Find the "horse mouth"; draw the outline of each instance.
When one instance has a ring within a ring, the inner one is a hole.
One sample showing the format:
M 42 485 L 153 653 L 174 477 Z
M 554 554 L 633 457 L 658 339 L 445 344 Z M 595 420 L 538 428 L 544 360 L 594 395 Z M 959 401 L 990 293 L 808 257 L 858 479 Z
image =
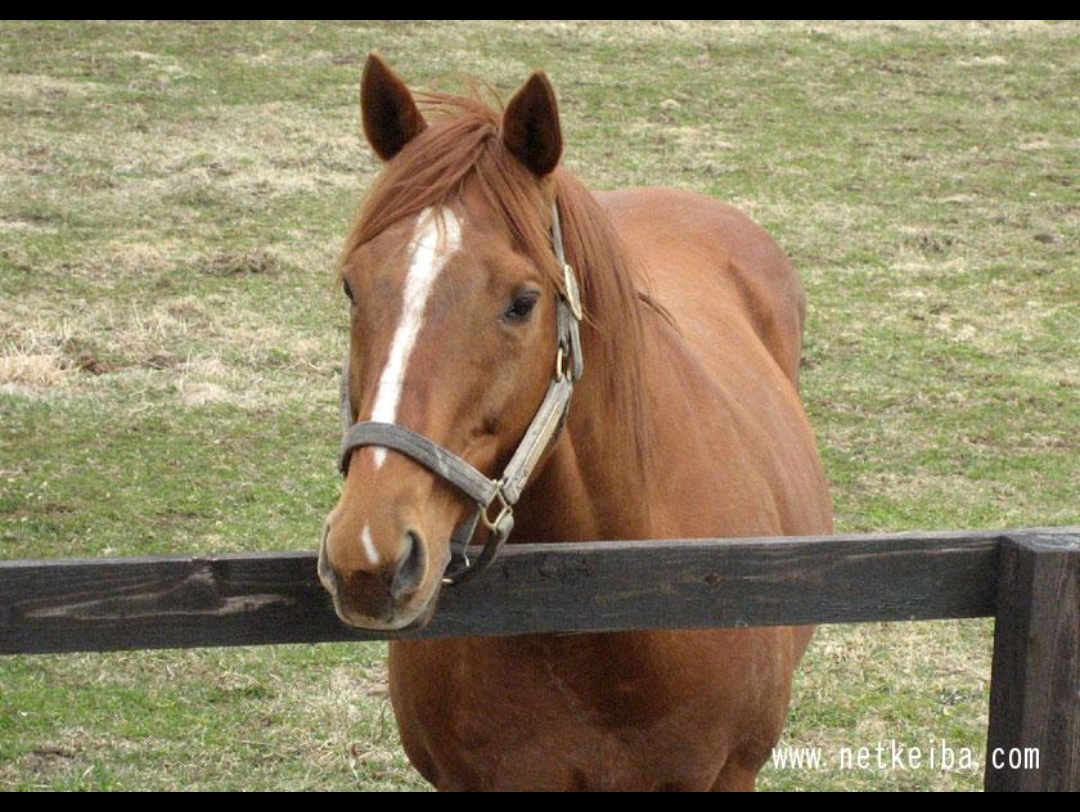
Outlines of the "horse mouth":
M 364 616 L 355 617 L 343 609 L 338 600 L 334 600 L 335 612 L 341 621 L 352 628 L 363 630 L 396 633 L 394 635 L 411 636 L 411 633 L 422 631 L 430 622 L 433 616 L 436 602 L 434 598 L 417 614 L 413 615 L 392 616 L 389 620 L 381 620 Z
M 433 614 L 433 601 L 429 604 L 432 608 L 426 607 L 417 615 L 413 616 L 405 615 L 400 617 L 396 614 L 385 620 L 378 619 L 365 616 L 355 616 L 342 606 L 339 600 L 335 599 L 334 604 L 335 613 L 342 622 L 353 628 L 364 630 L 403 633 L 416 632 L 421 630 L 427 626 Z

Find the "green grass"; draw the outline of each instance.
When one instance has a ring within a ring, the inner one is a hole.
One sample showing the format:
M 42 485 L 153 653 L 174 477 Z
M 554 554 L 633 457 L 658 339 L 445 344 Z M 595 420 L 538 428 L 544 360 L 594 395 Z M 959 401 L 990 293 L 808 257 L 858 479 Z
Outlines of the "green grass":
M 254 24 L 0 23 L 0 556 L 11 558 L 310 548 L 336 495 L 336 366 L 344 349 L 346 316 L 332 273 L 333 260 L 377 163 L 358 139 L 358 79 L 367 51 L 377 48 L 416 86 L 455 88 L 470 73 L 508 94 L 537 66 L 547 69 L 560 95 L 569 164 L 596 188 L 662 184 L 694 189 L 740 204 L 776 235 L 803 274 L 811 305 L 803 388 L 834 490 L 840 531 L 1080 524 L 1080 361 L 1080 135 L 1080 25 L 994 24 L 406 23 Z M 423 788 L 400 750 L 385 692 L 382 645 L 3 658 L 0 662 L 0 787 L 66 789 Z M 979 621 L 822 628 L 800 672 L 786 744 L 821 746 L 826 754 L 893 739 L 908 746 L 984 747 L 991 626 Z M 762 788 L 978 788 L 978 771 L 831 769 L 813 773 L 766 769 Z

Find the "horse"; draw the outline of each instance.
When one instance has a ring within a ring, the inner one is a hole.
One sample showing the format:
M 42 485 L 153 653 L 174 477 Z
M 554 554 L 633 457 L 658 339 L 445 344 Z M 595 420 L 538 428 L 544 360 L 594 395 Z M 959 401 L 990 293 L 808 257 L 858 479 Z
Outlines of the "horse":
M 797 390 L 806 300 L 798 275 L 777 243 L 744 213 L 705 196 L 671 189 L 643 188 L 591 193 L 561 162 L 564 145 L 555 91 L 543 72 L 533 73 L 500 111 L 474 96 L 413 92 L 378 54 L 369 55 L 361 82 L 361 119 L 367 140 L 383 165 L 344 244 L 338 269 L 352 319 L 345 378 L 346 423 L 382 430 L 345 443 L 342 496 L 327 518 L 319 554 L 319 575 L 344 623 L 370 630 L 416 629 L 430 618 L 463 534 L 467 541 L 483 512 L 478 538 L 506 535 L 500 519 L 513 512 L 514 542 L 777 536 L 832 533 L 832 508 L 823 466 Z M 813 626 L 390 641 L 389 689 L 405 752 L 421 775 L 439 790 L 751 790 L 785 723 L 794 670 L 809 642 Z M 506 469 L 558 384 L 572 379 L 572 409 L 560 408 L 541 446 L 529 447 L 530 467 L 515 506 L 495 476 Z M 462 484 L 475 474 L 494 489 L 486 504 Z

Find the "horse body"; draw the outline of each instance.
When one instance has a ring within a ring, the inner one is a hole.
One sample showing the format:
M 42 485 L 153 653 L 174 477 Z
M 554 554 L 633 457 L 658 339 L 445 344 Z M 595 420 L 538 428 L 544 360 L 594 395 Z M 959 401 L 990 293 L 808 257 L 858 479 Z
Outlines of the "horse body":
M 642 259 L 654 297 L 673 316 L 674 326 L 655 311 L 647 322 L 649 408 L 657 435 L 656 469 L 647 481 L 664 487 L 627 494 L 623 478 L 613 479 L 603 451 L 621 444 L 620 427 L 605 424 L 602 392 L 577 392 L 566 433 L 518 512 L 517 541 L 765 536 L 832 532 L 831 510 L 823 472 L 795 388 L 804 308 L 800 285 L 782 252 L 768 235 L 743 215 L 708 198 L 672 190 L 644 189 L 597 195 L 629 248 Z M 805 627 L 393 642 L 390 646 L 391 693 L 407 753 L 427 779 L 440 788 L 653 789 L 748 788 L 782 731 L 793 672 L 813 630 Z M 626 508 L 647 500 L 647 512 Z
M 567 254 L 582 282 L 588 320 L 582 328 L 586 373 L 576 385 L 566 426 L 545 456 L 516 509 L 515 542 L 828 534 L 833 526 L 826 480 L 796 388 L 805 305 L 798 278 L 777 244 L 744 214 L 702 196 L 670 190 L 640 189 L 591 195 L 557 165 L 562 146 L 553 94 L 544 77 L 535 74 L 500 116 L 466 101 L 449 105 L 461 115 L 429 130 L 404 84 L 373 56 L 363 80 L 364 125 L 374 149 L 389 163 L 346 250 L 343 274 L 354 299 L 350 389 L 359 419 L 375 410 L 401 328 L 390 323 L 395 291 L 408 290 L 418 249 L 404 248 L 434 210 L 453 224 L 453 251 L 431 244 L 442 270 L 422 311 L 395 419 L 460 454 L 483 472 L 498 470 L 512 452 L 549 380 L 555 315 L 549 299 L 561 276 L 549 268 L 552 201 L 562 214 Z M 793 672 L 813 629 L 787 627 L 390 642 L 390 694 L 407 755 L 425 777 L 441 789 L 749 789 L 784 726 Z M 431 616 L 447 556 L 444 540 L 470 508 L 452 488 L 400 456 L 362 447 L 354 452 L 342 499 L 327 521 L 319 569 L 343 620 L 375 628 L 398 628 Z M 496 328 L 487 314 L 509 295 L 512 306 Z M 536 306 L 521 320 L 522 289 Z

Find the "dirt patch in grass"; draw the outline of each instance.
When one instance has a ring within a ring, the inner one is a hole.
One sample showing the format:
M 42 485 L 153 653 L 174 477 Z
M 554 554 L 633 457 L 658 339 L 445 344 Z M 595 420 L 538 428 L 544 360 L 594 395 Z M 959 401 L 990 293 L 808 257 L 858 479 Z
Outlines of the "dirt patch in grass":
M 25 74 L 6 74 L 0 82 L 0 96 L 25 102 L 32 101 L 45 101 L 54 102 L 60 99 L 73 98 L 84 98 L 109 91 L 107 85 L 88 81 L 71 80 L 47 75 Z
M 47 387 L 57 385 L 62 380 L 64 371 L 61 356 L 56 353 L 36 353 L 15 348 L 10 348 L 0 353 L 0 386 L 13 385 L 32 387 Z
M 261 274 L 270 275 L 279 274 L 286 267 L 282 260 L 271 251 L 261 248 L 257 248 L 247 251 L 222 251 L 197 261 L 196 267 L 199 272 L 214 276 L 227 276 Z

